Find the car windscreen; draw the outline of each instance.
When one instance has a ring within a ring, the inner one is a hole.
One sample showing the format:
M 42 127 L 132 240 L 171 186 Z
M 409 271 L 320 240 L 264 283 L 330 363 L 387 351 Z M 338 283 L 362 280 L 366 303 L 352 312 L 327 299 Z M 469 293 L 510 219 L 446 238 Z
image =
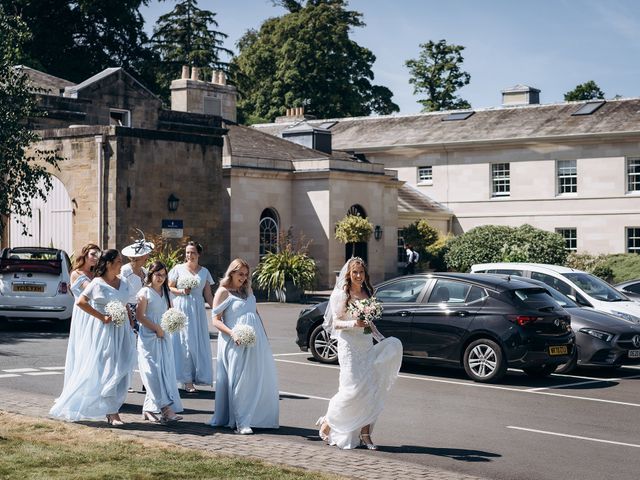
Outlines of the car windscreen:
M 600 301 L 611 302 L 628 301 L 628 298 L 607 284 L 607 283 L 595 276 L 590 274 L 577 272 L 573 272 L 569 273 L 564 273 L 563 276 L 564 276 L 573 282 L 586 293 L 590 296 Z
M 541 288 L 526 288 L 524 289 L 517 289 L 512 291 L 513 298 L 524 307 L 535 310 L 548 309 L 554 309 L 558 307 L 558 303 L 554 300 L 548 290 Z

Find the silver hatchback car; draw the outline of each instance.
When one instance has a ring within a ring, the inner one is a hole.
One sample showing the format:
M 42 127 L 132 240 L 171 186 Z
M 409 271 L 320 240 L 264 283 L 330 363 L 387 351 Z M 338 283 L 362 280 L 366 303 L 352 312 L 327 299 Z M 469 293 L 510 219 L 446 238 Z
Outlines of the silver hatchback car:
M 62 250 L 53 248 L 31 247 L 4 248 L 0 256 L 0 319 L 42 319 L 63 322 L 68 325 L 71 318 L 74 301 L 70 288 L 70 261 L 68 255 Z

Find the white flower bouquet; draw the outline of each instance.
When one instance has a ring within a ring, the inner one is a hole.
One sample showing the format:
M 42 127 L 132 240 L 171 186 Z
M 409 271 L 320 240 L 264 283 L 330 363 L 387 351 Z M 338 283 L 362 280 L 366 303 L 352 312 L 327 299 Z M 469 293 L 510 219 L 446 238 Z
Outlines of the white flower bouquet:
M 240 346 L 246 346 L 250 347 L 255 345 L 256 341 L 256 335 L 255 330 L 251 326 L 243 324 L 235 326 L 232 330 L 233 335 L 238 341 Z
M 170 308 L 162 315 L 160 324 L 162 328 L 165 332 L 173 334 L 181 330 L 185 327 L 187 319 L 186 315 L 180 311 L 175 308 Z
M 178 278 L 177 284 L 177 288 L 182 289 L 194 289 L 200 285 L 200 277 L 193 275 L 185 275 L 187 276 L 182 276 Z
M 122 302 L 118 301 L 111 301 L 106 304 L 105 309 L 105 313 L 110 316 L 114 325 L 119 327 L 123 325 L 128 319 L 128 314 L 127 310 L 125 306 Z
M 373 323 L 374 320 L 381 318 L 382 314 L 382 305 L 374 296 L 366 299 L 360 299 L 353 300 L 348 304 L 347 309 L 348 313 L 354 318 L 362 321 L 367 325 L 363 332 L 369 335 L 372 331 L 369 325 Z

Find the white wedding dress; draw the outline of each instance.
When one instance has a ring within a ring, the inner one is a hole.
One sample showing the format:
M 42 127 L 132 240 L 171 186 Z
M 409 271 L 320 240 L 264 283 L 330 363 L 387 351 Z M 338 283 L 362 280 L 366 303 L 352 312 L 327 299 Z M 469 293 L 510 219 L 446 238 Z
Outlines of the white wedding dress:
M 374 345 L 372 334 L 364 334 L 364 328 L 355 326 L 355 321 L 346 311 L 346 294 L 341 292 L 337 295 L 333 295 L 329 304 L 333 314 L 331 335 L 338 341 L 338 356 L 340 365 L 339 390 L 331 400 L 324 420 L 331 428 L 328 439 L 329 444 L 337 446 L 342 449 L 357 448 L 360 444 L 360 430 L 368 424 L 372 433 L 374 424 L 383 409 L 387 394 L 397 377 L 401 364 L 403 351 L 401 342 L 396 337 L 388 337 Z

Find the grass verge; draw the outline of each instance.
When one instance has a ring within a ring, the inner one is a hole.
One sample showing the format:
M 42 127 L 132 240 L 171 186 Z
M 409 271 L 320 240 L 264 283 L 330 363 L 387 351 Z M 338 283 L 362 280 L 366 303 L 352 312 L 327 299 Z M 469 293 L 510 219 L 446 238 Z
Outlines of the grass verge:
M 125 438 L 112 431 L 45 419 L 39 419 L 0 411 L 0 478 L 10 480 L 45 479 L 131 479 L 140 480 L 233 478 L 252 479 L 327 479 L 338 479 L 339 477 L 269 464 L 261 461 L 216 455 L 211 453 L 191 450 L 153 440 Z

